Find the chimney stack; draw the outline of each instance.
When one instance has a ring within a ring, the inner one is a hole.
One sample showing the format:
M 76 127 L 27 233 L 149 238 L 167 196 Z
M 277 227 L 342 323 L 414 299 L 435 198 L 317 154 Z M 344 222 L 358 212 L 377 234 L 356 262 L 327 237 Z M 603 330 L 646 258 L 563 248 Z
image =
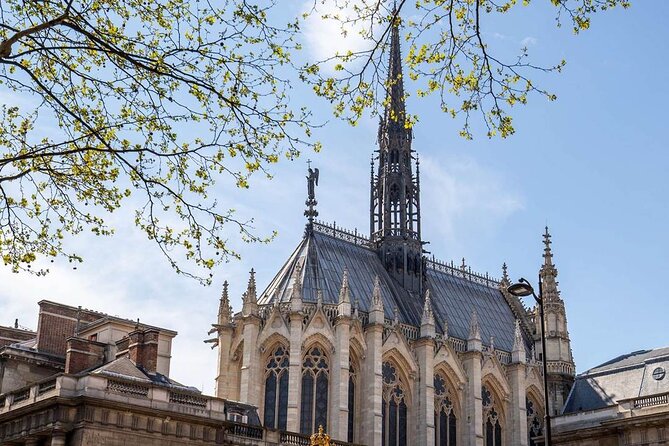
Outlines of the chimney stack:
M 149 374 L 155 374 L 157 370 L 158 346 L 159 331 L 152 328 L 144 330 L 138 329 L 131 332 L 125 337 L 117 342 L 117 357 L 125 355 L 139 367 Z

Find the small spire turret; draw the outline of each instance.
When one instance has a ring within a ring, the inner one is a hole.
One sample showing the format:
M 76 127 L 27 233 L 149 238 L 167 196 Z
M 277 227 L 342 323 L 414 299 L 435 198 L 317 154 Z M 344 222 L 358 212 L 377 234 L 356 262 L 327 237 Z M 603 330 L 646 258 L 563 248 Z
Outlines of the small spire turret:
M 520 325 L 520 320 L 516 319 L 515 323 L 514 338 L 514 343 L 512 349 L 512 363 L 526 363 L 526 357 L 525 346 Z
M 342 283 L 339 294 L 338 311 L 338 316 L 347 316 L 347 317 L 351 315 L 351 306 L 350 291 L 349 282 L 348 271 L 345 267 L 343 274 Z
M 226 280 L 223 285 L 223 289 L 219 304 L 218 319 L 218 324 L 221 325 L 229 323 L 232 319 L 232 308 L 230 305 L 228 290 L 228 281 Z
M 252 268 L 249 275 L 249 279 L 247 289 L 243 296 L 243 305 L 242 312 L 244 316 L 254 315 L 258 315 L 257 294 L 255 276 L 255 272 Z
M 433 311 L 429 288 L 426 292 L 425 291 L 425 296 L 423 312 L 421 320 L 420 334 L 424 337 L 435 337 L 435 324 Z
M 467 349 L 471 351 L 482 351 L 482 341 L 478 319 L 478 315 L 476 309 L 474 309 L 471 316 L 469 328 L 469 333 L 467 341 Z

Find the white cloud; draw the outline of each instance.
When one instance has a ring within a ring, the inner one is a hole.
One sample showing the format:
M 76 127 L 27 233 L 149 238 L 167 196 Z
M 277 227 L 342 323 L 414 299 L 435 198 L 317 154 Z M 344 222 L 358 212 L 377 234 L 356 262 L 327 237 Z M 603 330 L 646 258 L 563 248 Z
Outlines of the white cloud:
M 371 42 L 360 34 L 370 23 L 364 22 L 342 25 L 341 21 L 355 16 L 353 2 L 342 5 L 332 1 L 324 2 L 307 0 L 302 8 L 310 13 L 304 24 L 304 36 L 306 40 L 306 46 L 314 60 L 323 60 L 338 55 L 345 55 L 348 51 L 357 52 L 370 48 Z M 323 16 L 332 16 L 337 18 L 323 18 Z M 331 64 L 330 69 L 335 64 Z
M 528 36 L 523 39 L 520 42 L 523 47 L 527 47 L 536 45 L 538 41 L 538 39 L 534 37 L 530 36 Z
M 430 219 L 423 218 L 423 235 L 424 239 L 441 240 L 451 246 L 458 243 L 458 238 L 466 234 L 481 234 L 490 232 L 499 226 L 501 222 L 515 212 L 523 208 L 522 199 L 517 192 L 510 189 L 500 174 L 477 163 L 474 159 L 467 157 L 444 157 L 437 159 L 427 156 L 421 156 L 421 184 L 430 186 L 421 191 L 422 196 L 421 207 L 424 216 L 428 215 Z

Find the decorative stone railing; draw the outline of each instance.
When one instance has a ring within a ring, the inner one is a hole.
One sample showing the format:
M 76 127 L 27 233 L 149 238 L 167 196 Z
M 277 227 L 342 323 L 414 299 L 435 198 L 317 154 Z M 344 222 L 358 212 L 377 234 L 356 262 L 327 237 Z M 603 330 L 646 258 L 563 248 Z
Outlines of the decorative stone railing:
M 106 389 L 107 391 L 139 397 L 148 397 L 149 391 L 150 389 L 148 385 L 145 385 L 124 381 L 108 379 Z
M 645 396 L 635 398 L 630 401 L 632 408 L 643 408 L 661 405 L 669 404 L 669 392 L 665 392 L 667 393 L 663 393 Z
M 313 223 L 313 229 L 318 232 L 323 234 L 332 236 L 332 237 L 366 247 L 370 247 L 370 240 L 362 234 L 358 233 L 357 228 L 352 231 L 336 226 L 336 222 L 331 224 L 318 220 Z
M 280 432 L 280 442 L 281 446 L 310 446 L 310 436 L 308 435 L 289 432 Z M 361 446 L 356 444 L 335 440 L 331 440 L 331 445 L 338 446 Z
M 472 271 L 471 267 L 464 265 L 460 266 L 456 266 L 453 261 L 447 263 L 433 258 L 427 259 L 426 263 L 428 268 L 455 276 L 464 278 L 470 281 L 484 285 L 488 287 L 495 288 L 499 288 L 499 282 L 487 273 L 484 274 Z M 318 220 L 313 223 L 313 229 L 318 232 L 338 239 L 369 248 L 373 247 L 370 239 L 378 240 L 381 234 L 375 234 L 369 238 L 362 234 L 358 233 L 357 229 L 350 230 L 336 226 L 336 221 L 331 224 Z M 398 233 L 393 235 L 402 235 Z

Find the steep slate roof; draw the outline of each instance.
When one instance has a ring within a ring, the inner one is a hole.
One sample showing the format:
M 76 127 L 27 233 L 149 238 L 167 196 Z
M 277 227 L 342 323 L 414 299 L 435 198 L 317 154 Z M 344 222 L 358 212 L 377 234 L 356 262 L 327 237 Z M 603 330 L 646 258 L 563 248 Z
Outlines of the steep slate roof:
M 394 308 L 398 309 L 400 322 L 419 327 L 423 308 L 423 296 L 414 295 L 408 292 L 389 276 L 375 251 L 369 248 L 366 239 L 349 235 L 348 240 L 322 232 L 317 224 L 313 232 L 305 236 L 258 300 L 259 304 L 271 304 L 276 297 L 282 302 L 289 302 L 294 283 L 294 272 L 298 264 L 302 266 L 303 301 L 308 302 L 317 302 L 317 289 L 322 289 L 323 304 L 337 304 L 344 269 L 348 269 L 351 303 L 358 302 L 358 309 L 366 312 L 370 310 L 372 293 L 375 277 L 379 276 L 386 319 L 394 319 Z M 437 331 L 443 332 L 442 321 L 448 321 L 448 335 L 466 340 L 469 332 L 469 324 L 473 310 L 477 311 L 483 342 L 487 345 L 491 336 L 494 336 L 495 348 L 511 352 L 514 339 L 515 317 L 504 297 L 492 279 L 489 286 L 455 274 L 431 268 L 428 262 L 427 279 L 431 293 Z M 529 338 L 525 342 L 529 347 Z
M 669 392 L 669 347 L 650 350 L 641 350 L 622 355 L 607 362 L 578 375 L 564 408 L 564 413 L 594 410 L 617 404 L 621 400 L 660 393 Z M 654 379 L 652 375 L 654 370 L 659 367 L 665 368 L 666 376 L 660 380 Z

